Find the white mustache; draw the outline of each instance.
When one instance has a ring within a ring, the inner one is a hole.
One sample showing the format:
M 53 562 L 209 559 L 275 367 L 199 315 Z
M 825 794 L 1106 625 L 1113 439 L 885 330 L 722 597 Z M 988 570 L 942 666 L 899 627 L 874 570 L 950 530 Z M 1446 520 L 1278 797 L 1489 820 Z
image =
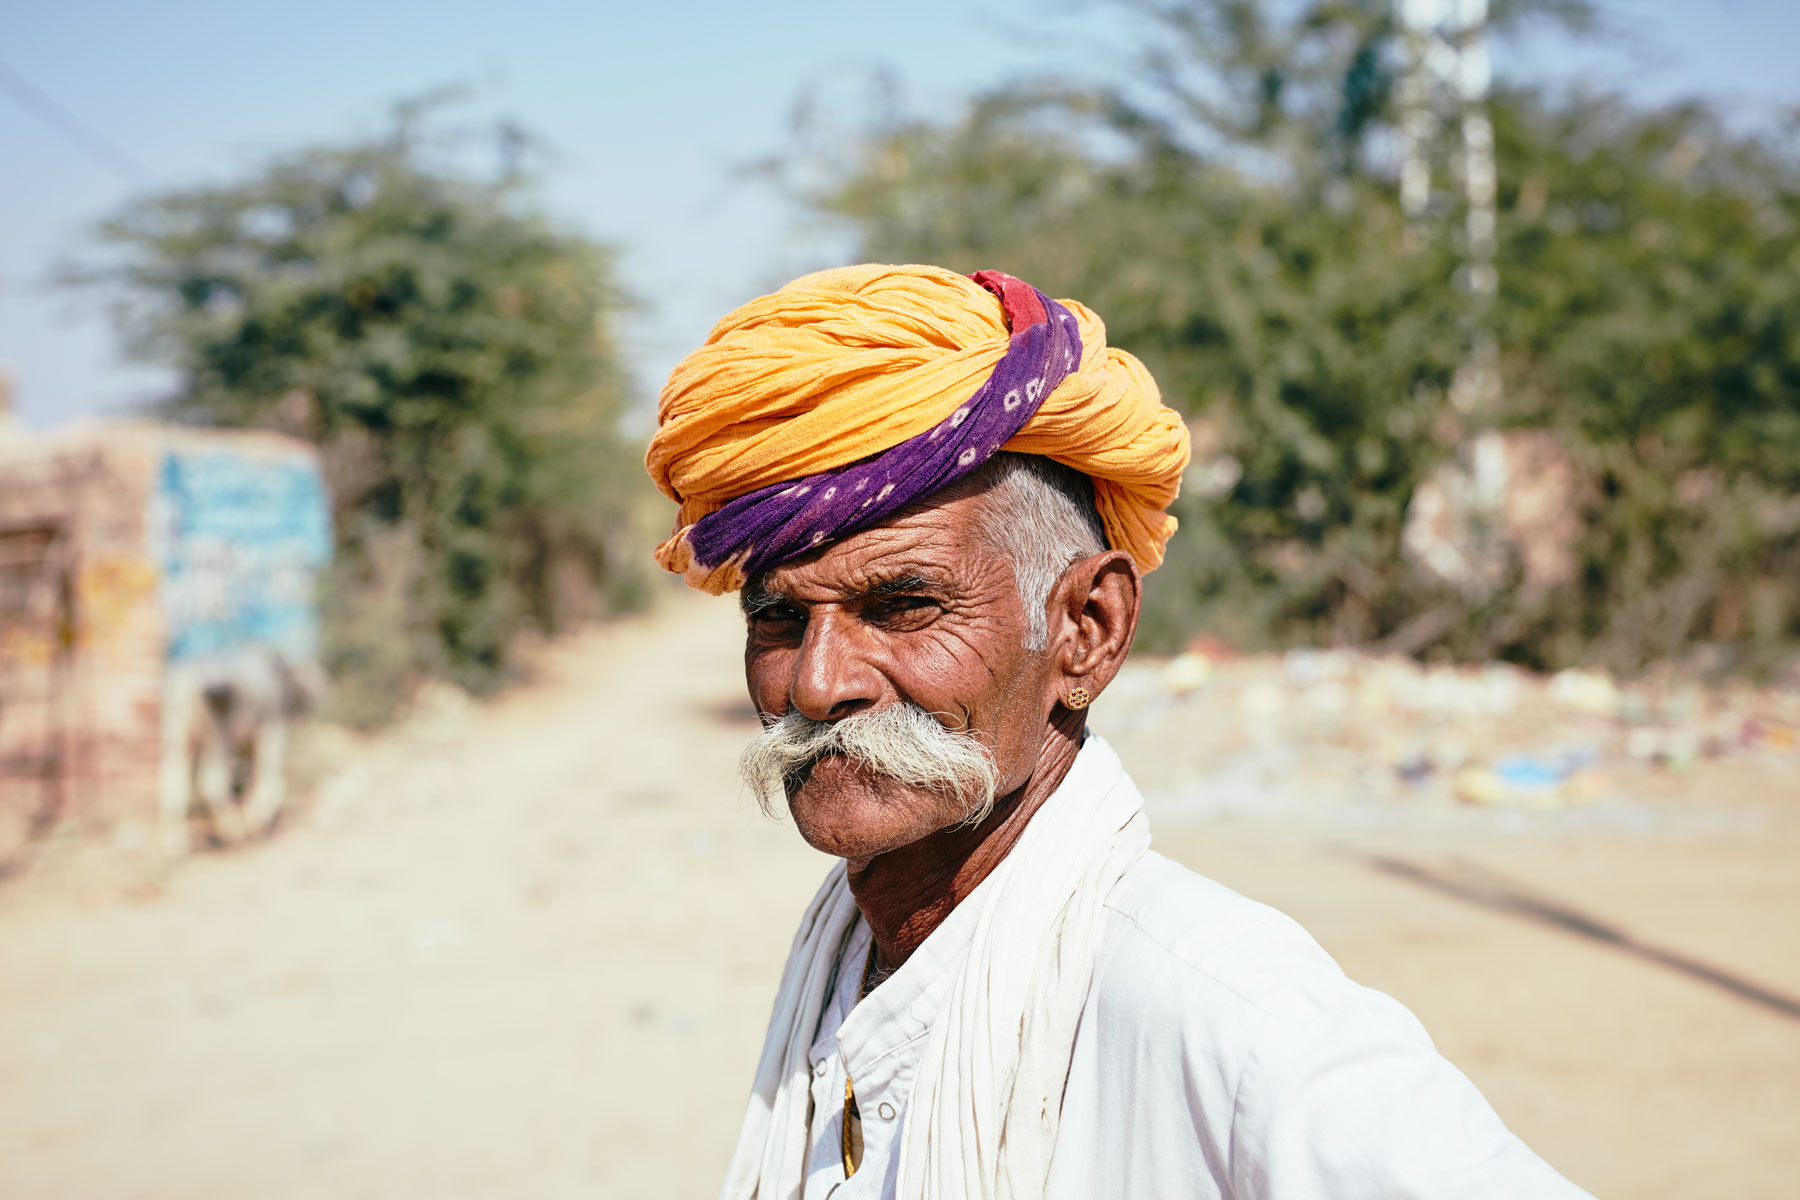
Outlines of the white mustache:
M 763 731 L 747 746 L 740 759 L 740 774 L 767 814 L 773 815 L 777 798 L 785 800 L 789 787 L 798 784 L 808 769 L 827 754 L 840 753 L 873 772 L 959 799 L 966 807 L 965 822 L 975 825 L 991 811 L 999 779 L 991 752 L 976 734 L 948 729 L 923 708 L 903 702 L 884 709 L 859 713 L 836 721 L 817 721 L 793 711 L 767 722 Z

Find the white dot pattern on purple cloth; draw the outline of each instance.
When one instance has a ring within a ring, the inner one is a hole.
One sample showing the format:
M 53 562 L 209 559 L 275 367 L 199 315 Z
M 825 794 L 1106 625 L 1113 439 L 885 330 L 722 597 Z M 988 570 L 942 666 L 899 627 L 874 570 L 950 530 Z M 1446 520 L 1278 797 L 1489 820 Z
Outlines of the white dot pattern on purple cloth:
M 685 537 L 697 563 L 709 566 L 730 560 L 749 575 L 880 520 L 967 473 L 1005 446 L 1080 358 L 1079 324 L 1066 309 L 1036 292 L 1048 321 L 1027 316 L 1015 325 L 1007 352 L 975 394 L 939 423 L 911 439 L 855 463 L 740 496 L 690 527 Z M 1003 297 L 1011 324 L 1017 311 Z M 751 543 L 763 549 L 759 555 L 747 550 Z

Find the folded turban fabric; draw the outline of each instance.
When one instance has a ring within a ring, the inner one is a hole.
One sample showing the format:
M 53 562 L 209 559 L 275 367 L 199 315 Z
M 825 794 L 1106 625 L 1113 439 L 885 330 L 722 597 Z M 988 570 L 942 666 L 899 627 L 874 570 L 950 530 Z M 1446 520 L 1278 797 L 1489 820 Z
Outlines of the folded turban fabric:
M 1047 456 L 1090 477 L 1109 543 L 1147 572 L 1157 566 L 1177 522 L 1162 511 L 1174 500 L 1189 455 L 1187 430 L 1138 359 L 1107 346 L 1101 320 L 1075 301 L 1057 301 L 996 270 L 965 276 L 930 266 L 861 265 L 809 274 L 730 313 L 673 372 L 659 399 L 658 424 L 645 463 L 658 488 L 681 505 L 675 534 L 656 551 L 659 564 L 714 595 L 734 589 L 756 574 L 872 525 L 969 474 L 999 450 Z

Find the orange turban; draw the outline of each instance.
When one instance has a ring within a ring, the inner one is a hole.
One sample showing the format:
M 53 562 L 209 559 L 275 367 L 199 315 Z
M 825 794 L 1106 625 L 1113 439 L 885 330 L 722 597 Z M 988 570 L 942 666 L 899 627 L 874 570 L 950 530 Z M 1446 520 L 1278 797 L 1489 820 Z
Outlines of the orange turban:
M 714 594 L 741 586 L 747 574 L 874 523 L 908 494 L 888 495 L 921 477 L 917 453 L 890 479 L 882 463 L 904 453 L 945 450 L 937 480 L 971 469 L 997 449 L 1049 457 L 1090 477 L 1109 543 L 1147 572 L 1157 567 L 1177 522 L 1166 514 L 1189 458 L 1188 432 L 1137 358 L 1107 346 L 1101 319 L 1074 301 L 1057 302 L 996 271 L 971 277 L 928 266 L 862 265 L 813 273 L 733 311 L 676 367 L 661 394 L 646 466 L 659 489 L 681 505 L 675 534 L 656 551 L 659 564 Z M 1016 410 L 1023 424 L 995 425 Z

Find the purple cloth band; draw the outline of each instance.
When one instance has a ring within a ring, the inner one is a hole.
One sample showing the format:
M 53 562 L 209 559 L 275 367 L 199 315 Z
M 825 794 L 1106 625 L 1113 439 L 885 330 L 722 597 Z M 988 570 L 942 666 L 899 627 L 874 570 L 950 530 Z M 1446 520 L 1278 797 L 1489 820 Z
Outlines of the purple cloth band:
M 1048 396 L 1081 362 L 1081 342 L 1076 319 L 1066 308 L 1010 276 L 986 270 L 973 277 L 1000 296 L 1012 331 L 1008 350 L 983 385 L 946 420 L 888 450 L 843 467 L 793 481 L 774 484 L 736 498 L 692 525 L 685 536 L 697 563 L 712 569 L 743 553 L 740 568 L 746 578 L 879 522 L 976 470 L 1020 430 Z

